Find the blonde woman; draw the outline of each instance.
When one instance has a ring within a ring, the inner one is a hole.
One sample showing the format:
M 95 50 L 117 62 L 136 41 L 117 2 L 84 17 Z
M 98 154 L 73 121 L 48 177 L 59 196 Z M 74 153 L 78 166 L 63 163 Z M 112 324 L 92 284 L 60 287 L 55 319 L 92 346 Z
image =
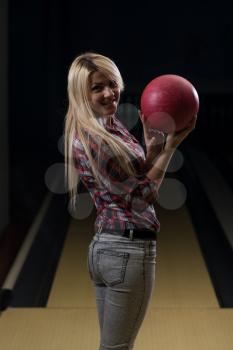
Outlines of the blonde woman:
M 148 124 L 140 113 L 147 150 L 146 156 L 139 142 L 135 139 L 119 120 L 116 115 L 120 94 L 124 87 L 122 77 L 115 63 L 107 57 L 96 53 L 86 53 L 76 57 L 70 68 L 68 76 L 68 88 L 69 106 L 65 121 L 65 148 L 66 178 L 71 200 L 71 205 L 75 209 L 77 188 L 80 179 L 85 185 L 95 204 L 97 212 L 94 229 L 94 236 L 89 246 L 87 263 L 89 273 L 95 289 L 100 329 L 100 350 L 113 349 L 123 350 L 132 349 L 138 332 L 144 318 L 153 291 L 155 279 L 156 249 L 156 234 L 159 230 L 160 225 L 153 206 L 158 195 L 158 191 L 171 158 L 176 148 L 182 141 L 195 127 L 196 115 L 189 127 L 181 132 L 168 135 L 164 142 L 164 135 L 157 132 L 151 134 Z M 158 139 L 165 144 L 161 148 L 158 143 Z

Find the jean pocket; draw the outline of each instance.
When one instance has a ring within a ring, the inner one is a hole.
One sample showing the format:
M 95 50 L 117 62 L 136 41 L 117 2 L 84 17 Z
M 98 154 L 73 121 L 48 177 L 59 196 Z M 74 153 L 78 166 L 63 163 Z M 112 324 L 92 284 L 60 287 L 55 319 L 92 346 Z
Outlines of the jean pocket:
M 129 257 L 130 254 L 126 252 L 118 252 L 114 250 L 108 249 L 97 249 L 97 270 L 99 275 L 103 281 L 105 283 L 110 286 L 112 286 L 123 282 L 125 277 L 126 268 Z

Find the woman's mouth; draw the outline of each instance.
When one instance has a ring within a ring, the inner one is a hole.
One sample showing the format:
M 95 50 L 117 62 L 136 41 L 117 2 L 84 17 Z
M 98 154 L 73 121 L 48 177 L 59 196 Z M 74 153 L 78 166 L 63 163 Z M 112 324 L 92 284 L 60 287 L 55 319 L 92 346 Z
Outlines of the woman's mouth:
M 116 100 L 111 100 L 113 101 L 110 101 L 102 103 L 103 106 L 112 106 L 116 104 Z

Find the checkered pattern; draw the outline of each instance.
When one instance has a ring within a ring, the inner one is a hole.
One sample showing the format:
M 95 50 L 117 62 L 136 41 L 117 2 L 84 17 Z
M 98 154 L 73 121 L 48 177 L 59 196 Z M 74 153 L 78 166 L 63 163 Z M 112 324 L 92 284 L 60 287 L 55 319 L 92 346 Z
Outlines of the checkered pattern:
M 75 166 L 79 173 L 80 179 L 89 192 L 93 200 L 97 210 L 97 215 L 95 223 L 95 233 L 101 226 L 103 231 L 108 229 L 115 230 L 130 228 L 149 228 L 159 231 L 160 225 L 155 213 L 154 204 L 158 196 L 156 183 L 148 178 L 146 174 L 148 170 L 145 166 L 145 154 L 143 149 L 137 140 L 122 124 L 116 116 L 112 120 L 111 125 L 105 124 L 104 126 L 107 131 L 127 144 L 134 152 L 135 156 L 130 158 L 138 175 L 129 177 L 121 166 L 121 162 L 115 157 L 107 144 L 96 136 L 88 135 L 91 154 L 96 163 L 101 186 L 98 185 L 94 177 L 90 164 L 83 146 L 78 137 L 75 137 L 73 144 Z

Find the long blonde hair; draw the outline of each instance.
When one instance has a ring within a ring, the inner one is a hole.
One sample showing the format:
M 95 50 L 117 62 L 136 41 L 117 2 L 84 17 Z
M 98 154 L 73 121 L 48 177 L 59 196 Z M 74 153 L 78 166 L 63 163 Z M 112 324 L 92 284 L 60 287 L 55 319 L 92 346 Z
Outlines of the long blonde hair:
M 93 52 L 88 52 L 76 57 L 70 67 L 68 75 L 68 94 L 69 104 L 67 113 L 65 118 L 64 135 L 65 157 L 65 179 L 70 197 L 71 201 L 71 209 L 75 208 L 77 193 L 77 188 L 79 181 L 79 175 L 75 165 L 73 150 L 73 142 L 76 135 L 79 137 L 90 163 L 94 176 L 98 184 L 101 184 L 98 174 L 96 163 L 92 156 L 90 151 L 88 138 L 85 130 L 97 140 L 101 140 L 107 143 L 120 165 L 129 176 L 134 176 L 136 171 L 131 163 L 130 155 L 133 155 L 133 151 L 120 139 L 113 136 L 99 123 L 91 107 L 88 99 L 89 81 L 89 77 L 91 73 L 98 71 L 109 77 L 113 78 L 122 92 L 124 88 L 124 84 L 120 73 L 117 67 L 113 61 L 107 57 Z

